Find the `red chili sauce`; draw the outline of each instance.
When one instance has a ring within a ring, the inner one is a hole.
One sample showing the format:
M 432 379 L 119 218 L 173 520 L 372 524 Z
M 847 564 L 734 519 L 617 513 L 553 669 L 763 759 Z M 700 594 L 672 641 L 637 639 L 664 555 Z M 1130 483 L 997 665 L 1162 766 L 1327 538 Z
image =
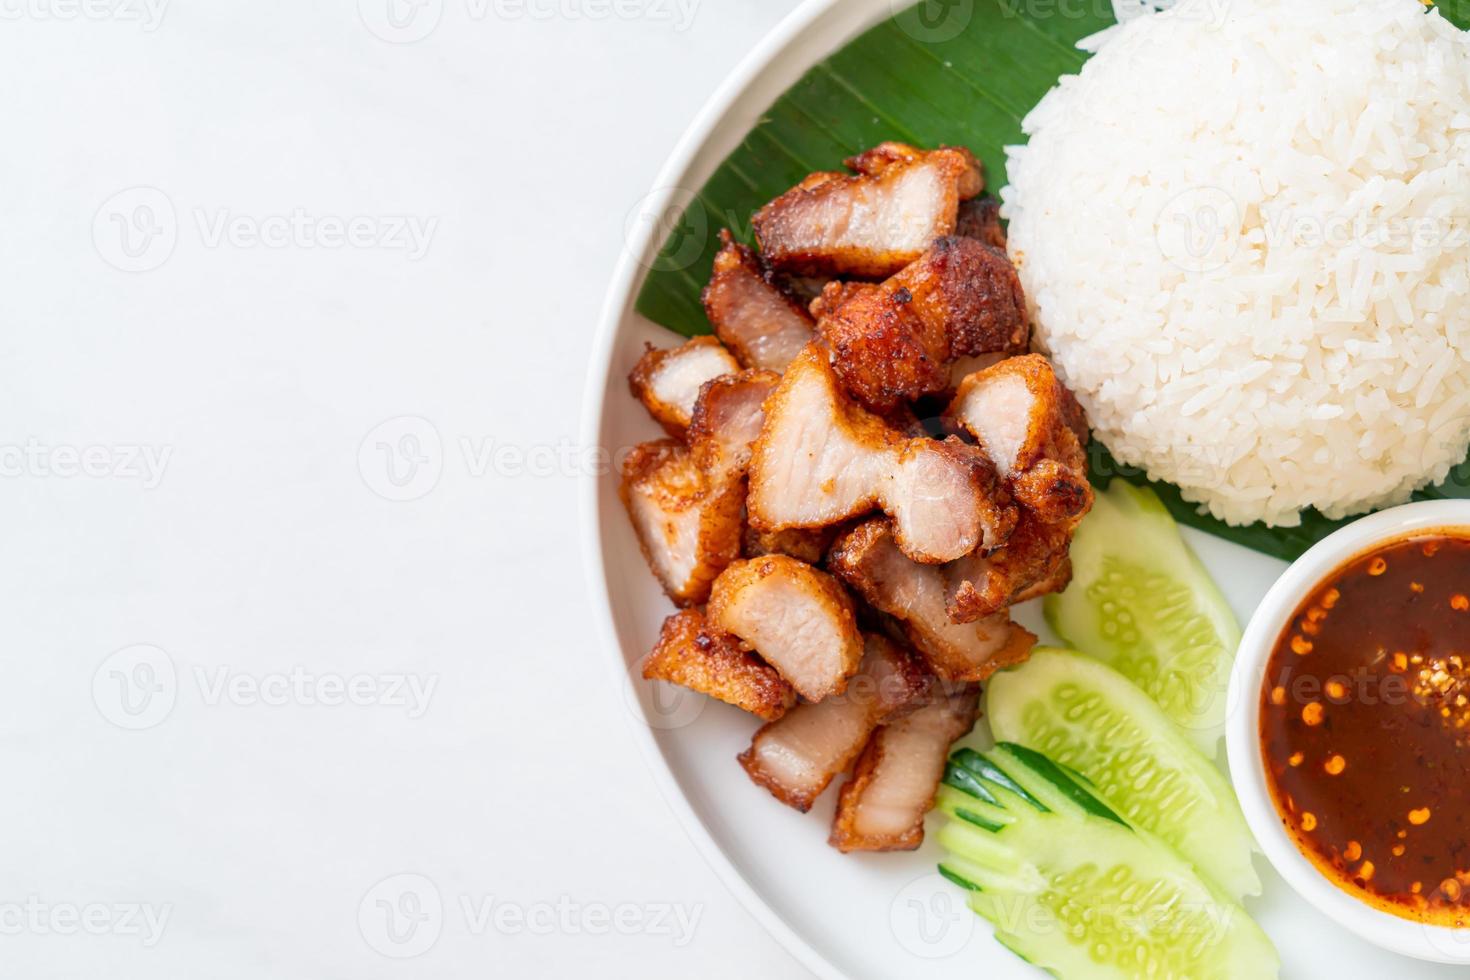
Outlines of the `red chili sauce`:
M 1303 853 L 1337 886 L 1373 905 L 1410 920 L 1456 927 L 1470 926 L 1470 538 L 1432 534 L 1394 541 L 1345 564 L 1317 586 L 1296 611 L 1276 643 L 1263 681 L 1260 735 L 1268 782 L 1281 820 Z

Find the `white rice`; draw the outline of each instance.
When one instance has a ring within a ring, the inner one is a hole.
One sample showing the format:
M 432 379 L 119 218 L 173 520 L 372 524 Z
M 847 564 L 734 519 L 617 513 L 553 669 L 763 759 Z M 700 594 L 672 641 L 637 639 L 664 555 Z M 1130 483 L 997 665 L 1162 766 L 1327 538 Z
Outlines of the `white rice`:
M 1308 505 L 1335 517 L 1402 501 L 1415 489 L 1443 479 L 1470 444 L 1470 45 L 1467 36 L 1416 0 L 1184 0 L 1167 12 L 1137 17 L 1114 31 L 1079 75 L 1065 78 L 1024 121 L 1030 144 L 1009 149 L 1009 187 L 1003 192 L 1011 249 L 1032 306 L 1038 341 L 1087 410 L 1098 437 L 1119 461 L 1172 483 L 1224 521 L 1294 524 Z

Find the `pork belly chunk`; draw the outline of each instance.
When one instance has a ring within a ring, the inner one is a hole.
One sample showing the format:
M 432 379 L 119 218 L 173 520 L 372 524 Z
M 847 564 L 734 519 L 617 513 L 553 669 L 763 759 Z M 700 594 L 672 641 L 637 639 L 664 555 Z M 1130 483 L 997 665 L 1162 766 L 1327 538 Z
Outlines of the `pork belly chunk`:
M 985 196 L 976 198 L 962 203 L 959 209 L 955 234 L 976 239 L 1004 253 L 1007 249 L 1007 235 L 1000 218 L 1000 202 L 993 197 Z
M 926 659 L 933 672 L 947 681 L 983 681 L 998 669 L 1025 661 L 1037 637 L 1011 622 L 1004 611 L 964 624 L 951 621 L 946 608 L 946 583 L 943 569 L 911 561 L 898 549 L 890 523 L 880 519 L 864 523 L 839 539 L 829 557 L 828 568 L 877 610 L 897 619 L 910 642 Z
M 1008 359 L 964 379 L 947 413 L 952 422 L 968 430 L 986 451 L 1016 499 L 1047 523 L 1075 522 L 1092 506 L 1092 491 L 1087 479 L 1087 459 L 1076 429 L 1086 427 L 1074 399 L 1061 384 L 1048 361 L 1042 355 L 1032 354 Z
M 788 805 L 805 812 L 838 773 L 846 771 L 878 725 L 926 697 L 933 679 L 912 653 L 880 636 L 867 636 L 861 666 L 845 693 L 814 703 L 802 702 L 777 721 L 764 726 L 755 734 L 751 746 L 737 758 L 752 779 Z
M 666 592 L 675 603 L 684 606 L 702 603 L 708 596 L 713 579 L 740 555 L 743 520 L 743 482 L 738 476 L 712 481 L 698 465 L 689 449 L 674 440 L 661 440 L 637 445 L 623 463 L 620 493 L 647 561 Z
M 1017 274 L 1004 254 L 971 237 L 939 237 L 917 260 L 881 284 L 829 284 L 816 308 L 821 316 L 817 332 L 832 349 L 834 366 L 846 390 L 873 411 L 884 412 L 901 403 L 948 390 L 951 384 L 950 364 L 959 357 L 1024 350 L 1030 337 L 1024 297 Z
M 905 553 L 918 561 L 938 563 L 956 559 L 978 548 L 999 548 L 1014 526 L 1017 512 L 982 452 L 953 438 L 944 441 L 904 435 L 841 395 L 824 350 L 812 344 L 793 362 L 766 403 L 766 419 L 751 462 L 748 507 L 751 526 L 760 531 L 826 527 L 879 508 L 894 519 L 894 538 Z
M 886 143 L 846 162 L 856 174 L 815 173 L 759 210 L 752 223 L 764 261 L 779 271 L 803 275 L 846 275 L 871 278 L 889 276 L 919 256 L 934 239 L 954 232 L 960 201 L 976 196 L 984 187 L 979 165 L 967 149 L 945 148 L 925 152 L 899 143 Z
M 1064 524 L 1045 524 L 1029 512 L 1024 512 L 1016 528 L 1003 547 L 987 554 L 973 553 L 944 567 L 947 611 L 952 621 L 959 623 L 972 622 L 1001 611 L 1019 602 L 1065 588 L 1070 578 L 1069 546 L 1071 539 L 1071 527 Z
M 722 231 L 723 248 L 715 257 L 712 277 L 702 294 L 704 308 L 717 336 L 746 368 L 781 372 L 811 339 L 814 324 L 804 305 L 771 280 L 750 248 L 734 241 L 728 231 Z
M 749 370 L 733 374 L 723 374 L 702 385 L 693 410 L 686 438 L 697 463 L 712 480 L 736 475 L 744 475 L 748 468 L 754 442 L 759 435 L 764 421 L 763 403 L 779 382 L 781 376 L 771 371 Z
M 853 603 L 840 584 L 826 573 L 789 556 L 771 555 L 732 563 L 713 583 L 708 609 L 708 619 L 717 628 L 739 637 L 775 668 L 806 699 L 814 702 L 844 691 L 862 656 L 862 640 L 857 628 Z
M 796 692 L 776 671 L 746 650 L 737 638 L 712 628 L 702 613 L 696 610 L 683 610 L 667 618 L 662 626 L 658 642 L 642 663 L 642 674 L 645 679 L 666 681 L 683 686 L 740 708 L 768 721 L 775 721 L 796 703 Z
M 649 347 L 629 375 L 630 389 L 671 436 L 682 438 L 688 426 L 700 390 L 704 383 L 718 376 L 740 370 L 740 365 L 715 337 L 705 336 L 691 339 L 679 347 L 664 349 Z
M 971 685 L 915 709 L 877 729 L 857 761 L 853 776 L 842 788 L 829 842 L 843 852 L 915 850 L 924 838 L 924 816 L 933 805 L 951 745 L 970 731 L 979 715 L 979 688 Z
M 837 532 L 835 528 L 790 529 L 778 531 L 756 531 L 747 525 L 743 537 L 743 554 L 748 558 L 774 554 L 787 555 L 813 565 L 819 565 L 824 559 Z

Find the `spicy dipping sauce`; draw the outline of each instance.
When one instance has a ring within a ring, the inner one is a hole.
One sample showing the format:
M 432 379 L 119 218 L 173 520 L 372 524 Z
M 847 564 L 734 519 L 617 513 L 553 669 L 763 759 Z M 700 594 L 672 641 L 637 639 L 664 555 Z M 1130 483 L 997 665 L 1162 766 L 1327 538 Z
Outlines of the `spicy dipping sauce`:
M 1337 886 L 1377 907 L 1414 921 L 1456 927 L 1470 925 L 1470 538 L 1432 534 L 1397 540 L 1350 561 L 1323 580 L 1299 607 L 1276 642 L 1263 682 L 1260 737 L 1268 784 L 1285 827 L 1303 853 Z

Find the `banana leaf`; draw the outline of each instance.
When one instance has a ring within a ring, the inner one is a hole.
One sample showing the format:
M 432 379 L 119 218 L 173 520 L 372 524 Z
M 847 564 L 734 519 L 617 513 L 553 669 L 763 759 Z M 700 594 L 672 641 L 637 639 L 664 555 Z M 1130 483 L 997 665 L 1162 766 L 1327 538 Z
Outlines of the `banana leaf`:
M 639 313 L 687 337 L 710 332 L 700 301 L 723 227 L 748 244 L 751 240 L 750 216 L 763 204 L 814 171 L 837 169 L 842 159 L 890 138 L 922 146 L 967 145 L 984 163 L 991 192 L 1006 184 L 1004 146 L 1022 142 L 1021 120 L 1061 76 L 1077 72 L 1088 56 L 1075 48 L 1076 42 L 1113 24 L 1109 0 L 924 0 L 869 29 L 813 68 L 784 93 L 675 218 L 636 302 Z M 1099 445 L 1090 448 L 1095 482 L 1116 476 L 1153 486 L 1178 520 L 1259 551 L 1290 561 L 1341 524 L 1309 510 L 1298 527 L 1226 526 L 1181 498 L 1176 487 L 1148 482 L 1142 474 L 1117 465 Z M 1418 498 L 1470 497 L 1470 461 L 1466 461 L 1442 485 L 1417 493 Z M 1470 0 L 1442 0 L 1438 9 L 1459 27 L 1470 27 Z

